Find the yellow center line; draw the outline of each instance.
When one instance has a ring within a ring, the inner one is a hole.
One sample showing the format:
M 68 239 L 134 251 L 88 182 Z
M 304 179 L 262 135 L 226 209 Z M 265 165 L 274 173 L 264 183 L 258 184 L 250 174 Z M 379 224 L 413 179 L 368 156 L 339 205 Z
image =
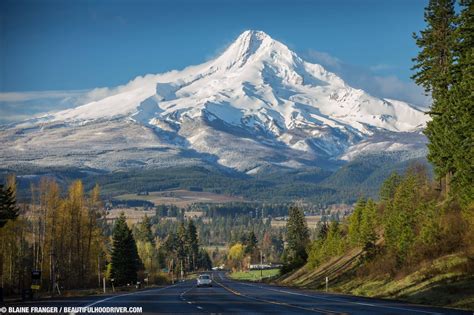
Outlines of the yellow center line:
M 285 306 L 293 308 L 305 310 L 313 312 L 317 312 L 327 314 L 342 314 L 340 313 L 335 313 L 327 310 L 314 307 L 312 308 L 308 308 L 291 304 L 283 302 L 279 302 L 253 297 L 246 295 L 234 290 L 227 286 L 217 281 L 214 282 L 226 290 L 234 294 L 235 295 L 240 296 L 251 299 L 267 303 L 276 305 Z

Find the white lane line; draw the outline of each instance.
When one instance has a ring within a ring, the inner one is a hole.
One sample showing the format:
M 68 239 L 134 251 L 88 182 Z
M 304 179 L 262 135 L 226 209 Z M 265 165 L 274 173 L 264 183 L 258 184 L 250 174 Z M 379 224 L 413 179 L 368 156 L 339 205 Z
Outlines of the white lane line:
M 100 300 L 97 301 L 85 306 L 86 308 L 89 307 L 93 306 L 97 304 L 117 298 L 125 296 L 133 295 L 142 293 L 147 292 L 157 292 L 177 286 L 179 284 L 175 284 L 173 285 L 161 288 L 143 291 L 138 291 L 130 293 L 122 294 L 113 296 Z
M 203 307 L 200 306 L 196 306 L 198 309 L 203 310 Z
M 408 308 L 402 308 L 390 306 L 385 306 L 381 305 L 364 303 L 360 302 L 347 301 L 338 299 L 334 299 L 317 296 L 314 296 L 285 290 L 275 289 L 249 284 L 248 283 L 238 282 L 241 284 L 255 287 L 272 291 L 284 293 L 301 296 L 312 298 L 320 299 L 334 302 L 338 302 L 345 303 L 354 304 L 373 307 L 384 308 L 396 310 L 406 311 L 437 315 L 442 315 L 439 313 L 428 311 L 416 310 Z
M 357 303 L 357 304 L 366 306 L 375 307 L 375 305 L 373 304 L 359 302 L 355 302 L 353 303 Z

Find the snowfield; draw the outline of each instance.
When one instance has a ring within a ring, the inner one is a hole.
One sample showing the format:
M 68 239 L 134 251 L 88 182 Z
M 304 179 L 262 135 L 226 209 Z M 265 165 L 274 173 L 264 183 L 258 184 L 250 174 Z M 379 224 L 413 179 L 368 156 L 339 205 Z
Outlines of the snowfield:
M 423 112 L 404 102 L 374 97 L 362 90 L 352 88 L 336 75 L 325 70 L 322 66 L 304 61 L 286 46 L 260 31 L 245 31 L 216 59 L 182 70 L 137 78 L 121 88 L 118 94 L 71 109 L 28 120 L 0 130 L 0 140 L 5 144 L 0 150 L 0 160 L 5 167 L 29 164 L 44 166 L 70 165 L 109 170 L 137 167 L 163 167 L 174 165 L 205 164 L 210 163 L 253 174 L 268 165 L 290 168 L 319 165 L 325 161 L 348 161 L 362 154 L 384 151 L 408 151 L 415 156 L 425 155 L 425 138 L 420 133 L 429 118 Z

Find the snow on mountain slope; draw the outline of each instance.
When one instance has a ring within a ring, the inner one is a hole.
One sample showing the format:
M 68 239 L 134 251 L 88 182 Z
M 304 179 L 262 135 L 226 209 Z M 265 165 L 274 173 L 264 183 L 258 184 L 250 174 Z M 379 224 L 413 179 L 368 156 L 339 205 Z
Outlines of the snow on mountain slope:
M 376 98 L 359 89 L 352 88 L 336 75 L 327 71 L 319 65 L 305 62 L 286 46 L 260 31 L 245 31 L 220 56 L 201 65 L 189 67 L 183 70 L 148 76 L 132 82 L 123 88 L 121 93 L 81 106 L 34 119 L 16 126 L 15 136 L 6 131 L 0 133 L 0 137 L 14 143 L 18 147 L 28 148 L 27 138 L 20 129 L 29 129 L 28 133 L 41 133 L 41 145 L 61 151 L 61 145 L 55 140 L 57 128 L 77 134 L 82 127 L 88 129 L 80 138 L 102 143 L 103 147 L 114 151 L 120 146 L 112 140 L 103 145 L 100 135 L 106 121 L 115 122 L 119 120 L 128 122 L 117 132 L 135 134 L 134 123 L 143 126 L 153 139 L 138 139 L 130 147 L 151 148 L 158 143 L 177 152 L 193 152 L 195 158 L 244 171 L 253 171 L 261 165 L 267 164 L 297 167 L 315 164 L 322 160 L 350 159 L 364 152 L 390 148 L 399 151 L 421 147 L 419 138 L 413 143 L 406 139 L 410 133 L 418 134 L 428 121 L 426 115 L 408 104 L 400 101 Z M 380 141 L 380 134 L 399 134 L 384 141 Z M 153 165 L 159 158 L 139 161 L 145 165 Z M 371 144 L 371 139 L 378 139 L 376 143 L 387 142 L 385 146 Z M 86 158 L 88 165 L 94 166 L 93 158 Z M 113 163 L 105 168 L 115 168 Z M 12 150 L 10 156 L 16 155 Z

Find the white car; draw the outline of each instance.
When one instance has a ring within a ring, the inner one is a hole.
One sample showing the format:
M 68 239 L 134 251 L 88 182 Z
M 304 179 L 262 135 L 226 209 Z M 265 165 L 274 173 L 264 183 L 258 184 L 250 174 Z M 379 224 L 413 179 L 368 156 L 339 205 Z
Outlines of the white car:
M 201 274 L 197 279 L 197 287 L 201 287 L 206 286 L 212 287 L 212 280 L 210 276 L 211 275 L 205 274 Z

